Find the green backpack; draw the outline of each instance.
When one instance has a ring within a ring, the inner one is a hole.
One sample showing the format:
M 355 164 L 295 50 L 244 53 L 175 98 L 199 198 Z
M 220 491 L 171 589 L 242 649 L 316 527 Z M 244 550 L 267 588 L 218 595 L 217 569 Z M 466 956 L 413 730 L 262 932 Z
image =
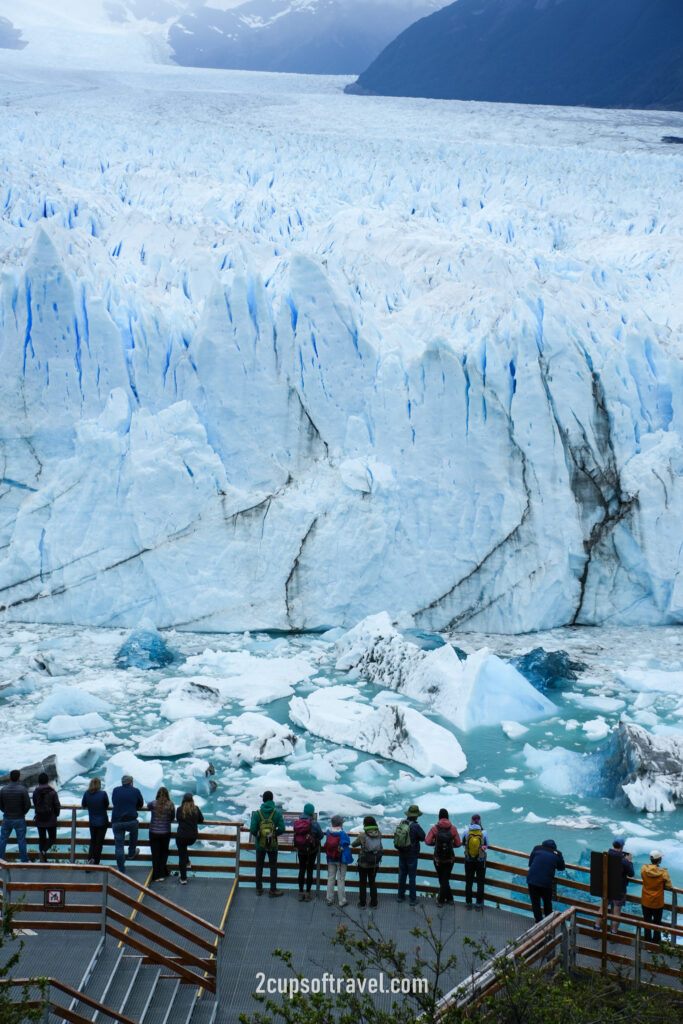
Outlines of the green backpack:
M 406 850 L 411 846 L 410 825 L 409 820 L 405 819 L 400 822 L 395 831 L 393 839 L 394 847 L 398 850 Z
M 275 810 L 267 817 L 259 810 L 258 842 L 261 847 L 267 851 L 273 851 L 278 849 L 277 834 L 274 820 Z

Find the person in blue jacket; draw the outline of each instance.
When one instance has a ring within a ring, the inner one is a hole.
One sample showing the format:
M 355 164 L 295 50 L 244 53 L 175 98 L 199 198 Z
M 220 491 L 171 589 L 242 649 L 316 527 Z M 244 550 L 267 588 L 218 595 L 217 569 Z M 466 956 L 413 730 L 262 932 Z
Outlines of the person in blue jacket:
M 121 780 L 121 785 L 113 789 L 112 796 L 112 826 L 115 842 L 115 853 L 118 870 L 124 874 L 126 860 L 135 858 L 140 852 L 136 845 L 138 837 L 138 811 L 144 808 L 144 800 L 140 790 L 133 786 L 133 776 L 124 773 Z M 124 852 L 125 838 L 128 833 L 129 844 L 127 859 Z
M 88 854 L 88 864 L 99 865 L 101 857 L 104 840 L 109 823 L 107 812 L 110 805 L 108 794 L 102 789 L 100 777 L 94 777 L 89 784 L 88 790 L 82 796 L 82 807 L 88 810 L 89 827 L 91 839 Z
M 534 917 L 537 922 L 552 913 L 552 898 L 554 878 L 556 870 L 565 870 L 565 862 L 562 854 L 557 848 L 555 841 L 548 838 L 539 845 L 534 847 L 529 858 L 527 876 L 527 881 Z M 543 907 L 541 911 L 541 902 Z

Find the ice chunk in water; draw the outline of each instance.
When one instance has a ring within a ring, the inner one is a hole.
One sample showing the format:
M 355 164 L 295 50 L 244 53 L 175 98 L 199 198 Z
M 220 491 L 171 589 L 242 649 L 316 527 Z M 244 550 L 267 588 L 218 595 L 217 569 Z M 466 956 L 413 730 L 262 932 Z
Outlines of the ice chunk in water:
M 43 721 L 48 721 L 57 715 L 66 715 L 79 716 L 94 712 L 106 712 L 112 710 L 112 705 L 101 698 L 86 692 L 74 686 L 57 685 L 35 710 L 34 717 Z
M 523 655 L 512 658 L 510 662 L 532 685 L 542 692 L 551 689 L 560 689 L 568 683 L 576 681 L 578 674 L 584 670 L 586 666 L 582 663 L 571 659 L 567 652 L 560 650 L 549 652 L 540 647 L 532 650 Z
M 228 737 L 215 734 L 206 724 L 192 718 L 175 722 L 167 727 L 147 737 L 138 745 L 137 754 L 143 757 L 173 757 L 204 748 L 230 745 L 230 741 Z
M 121 646 L 115 657 L 115 664 L 117 668 L 125 669 L 132 668 L 146 670 L 163 668 L 175 663 L 184 661 L 183 656 L 171 650 L 165 642 L 160 633 L 154 628 L 144 627 L 132 631 Z
M 57 715 L 50 720 L 47 731 L 48 739 L 52 740 L 67 739 L 107 730 L 110 726 L 96 711 L 81 715 Z

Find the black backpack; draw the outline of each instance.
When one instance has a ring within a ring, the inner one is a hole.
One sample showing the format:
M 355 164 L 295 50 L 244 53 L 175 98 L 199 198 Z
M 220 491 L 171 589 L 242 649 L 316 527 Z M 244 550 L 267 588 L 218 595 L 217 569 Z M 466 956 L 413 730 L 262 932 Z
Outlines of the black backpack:
M 36 820 L 41 821 L 49 820 L 54 814 L 53 793 L 52 787 L 38 788 L 34 793 L 34 803 Z
M 434 850 L 434 860 L 438 863 L 452 863 L 454 859 L 454 845 L 453 838 L 450 827 L 446 828 L 439 826 L 436 834 Z

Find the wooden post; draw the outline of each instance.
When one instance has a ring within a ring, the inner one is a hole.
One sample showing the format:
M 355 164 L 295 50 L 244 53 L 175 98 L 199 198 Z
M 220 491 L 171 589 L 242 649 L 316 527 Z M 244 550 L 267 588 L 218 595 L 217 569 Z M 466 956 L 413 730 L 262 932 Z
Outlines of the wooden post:
M 316 892 L 317 894 L 320 890 L 321 864 L 321 849 L 318 845 L 317 857 L 316 870 Z
M 71 812 L 71 832 L 70 855 L 69 859 L 71 863 L 75 863 L 76 838 L 77 824 L 77 811 L 74 807 Z
M 602 891 L 602 918 L 601 941 L 601 974 L 607 974 L 607 911 L 608 903 L 608 853 L 603 851 Z
M 678 928 L 678 916 L 677 895 L 676 891 L 672 891 L 671 895 L 672 897 L 671 922 L 673 928 Z M 669 936 L 669 938 L 672 945 L 678 945 L 678 935 L 673 934 Z
M 637 923 L 636 928 L 635 944 L 634 953 L 634 989 L 638 990 L 641 979 L 641 925 Z
M 106 935 L 107 915 L 108 885 L 108 872 L 105 868 L 102 872 L 102 893 L 101 916 L 101 933 L 104 940 Z M 91 875 L 89 871 L 87 875 Z
M 235 878 L 238 886 L 239 884 L 240 860 L 240 850 L 241 842 L 242 826 L 241 823 L 236 825 L 236 837 L 235 860 Z

